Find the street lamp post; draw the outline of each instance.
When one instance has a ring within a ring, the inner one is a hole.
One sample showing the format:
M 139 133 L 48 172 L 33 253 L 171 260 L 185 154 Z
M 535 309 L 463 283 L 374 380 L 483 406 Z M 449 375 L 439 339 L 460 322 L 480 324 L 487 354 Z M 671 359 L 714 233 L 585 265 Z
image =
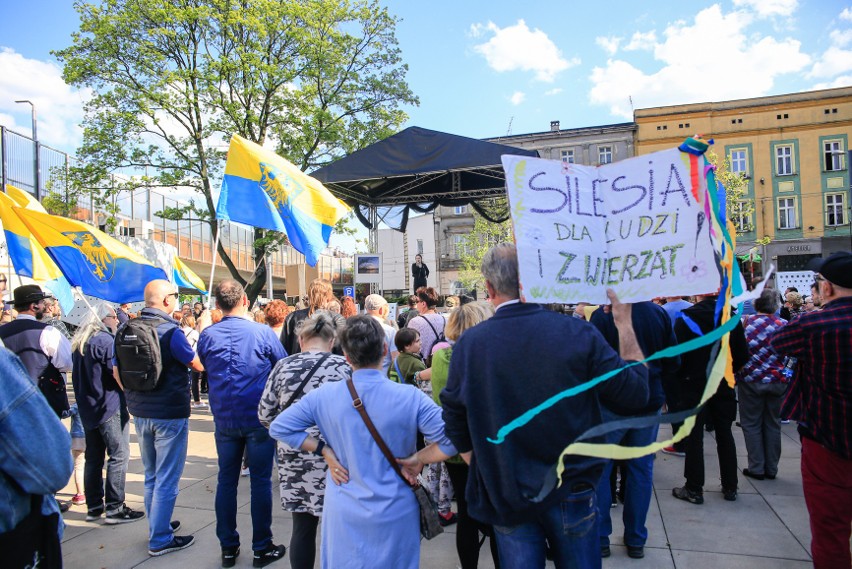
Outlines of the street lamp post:
M 15 103 L 28 104 L 31 106 L 32 132 L 34 151 L 34 191 L 36 199 L 40 199 L 40 171 L 39 146 L 37 132 L 37 114 L 35 106 L 33 102 L 29 100 L 16 100 Z

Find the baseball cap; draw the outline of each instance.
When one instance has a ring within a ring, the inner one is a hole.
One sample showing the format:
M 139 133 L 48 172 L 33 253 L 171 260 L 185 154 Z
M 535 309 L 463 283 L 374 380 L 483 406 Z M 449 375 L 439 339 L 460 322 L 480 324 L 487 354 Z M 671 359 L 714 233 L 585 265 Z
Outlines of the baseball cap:
M 852 253 L 848 252 L 835 252 L 827 258 L 820 258 L 812 259 L 808 264 L 806 268 L 820 274 L 828 281 L 838 286 L 845 288 L 852 288 Z

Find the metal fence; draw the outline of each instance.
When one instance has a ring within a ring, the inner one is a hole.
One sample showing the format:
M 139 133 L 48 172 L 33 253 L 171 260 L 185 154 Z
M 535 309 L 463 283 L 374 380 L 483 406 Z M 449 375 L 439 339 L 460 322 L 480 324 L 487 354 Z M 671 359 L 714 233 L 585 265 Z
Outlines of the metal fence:
M 183 259 L 206 263 L 212 261 L 212 239 L 211 228 L 207 222 L 193 219 L 172 220 L 161 217 L 156 213 L 171 207 L 180 207 L 187 204 L 152 188 L 140 188 L 135 190 L 119 192 L 113 201 L 120 222 L 114 233 L 118 235 L 144 237 L 171 244 L 177 248 L 178 256 Z M 68 168 L 75 163 L 74 157 L 56 149 L 34 142 L 32 138 L 0 126 L 0 182 L 13 185 L 41 198 L 49 192 L 67 196 Z M 236 266 L 243 271 L 253 272 L 255 268 L 253 253 L 254 229 L 234 224 L 225 224 L 221 230 L 220 241 Z M 351 284 L 353 279 L 352 258 L 322 255 L 317 268 L 321 277 L 337 284 Z M 302 264 L 306 261 L 303 255 L 288 245 L 273 253 L 270 260 L 273 276 L 284 278 L 286 265 Z M 90 196 L 79 196 L 76 217 L 106 230 L 106 216 L 98 212 Z M 115 180 L 134 175 L 139 172 L 114 173 Z M 36 162 L 34 152 L 37 147 L 39 155 Z M 217 259 L 217 266 L 224 266 L 221 259 Z

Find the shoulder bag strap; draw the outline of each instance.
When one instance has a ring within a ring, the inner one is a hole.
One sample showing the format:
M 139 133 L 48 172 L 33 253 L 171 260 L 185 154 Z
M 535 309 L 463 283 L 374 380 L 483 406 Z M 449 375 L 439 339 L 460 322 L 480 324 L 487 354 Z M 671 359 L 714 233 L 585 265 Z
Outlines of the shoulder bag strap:
M 347 387 L 353 400 L 353 406 L 359 413 L 367 428 L 371 435 L 394 470 L 407 485 L 413 487 L 408 482 L 402 473 L 400 468 L 393 455 L 377 431 L 365 409 L 362 401 L 358 395 L 353 382 L 351 378 L 346 380 Z
M 417 316 L 421 318 L 422 318 L 432 330 L 436 338 L 436 341 L 439 336 L 439 335 L 436 329 L 429 321 L 425 316 L 421 315 Z
M 399 383 L 406 383 L 402 373 L 398 364 L 398 358 L 399 360 L 398 356 L 394 361 L 394 366 L 399 378 Z
M 282 411 L 286 409 L 293 404 L 294 400 L 301 395 L 308 381 L 310 380 L 321 365 L 331 354 L 326 352 L 315 364 L 307 375 L 293 393 L 282 409 Z

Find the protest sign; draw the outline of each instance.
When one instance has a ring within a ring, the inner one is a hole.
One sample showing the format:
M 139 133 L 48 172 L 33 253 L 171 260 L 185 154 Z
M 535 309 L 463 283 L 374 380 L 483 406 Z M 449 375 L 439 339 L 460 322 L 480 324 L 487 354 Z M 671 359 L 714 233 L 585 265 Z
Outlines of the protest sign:
M 713 233 L 706 175 L 709 164 L 704 157 L 675 148 L 597 167 L 585 166 L 511 155 L 502 156 L 518 254 L 522 295 L 526 301 L 541 303 L 572 303 L 582 301 L 607 305 L 606 288 L 613 288 L 623 302 L 644 301 L 654 297 L 698 294 L 717 291 L 721 281 L 712 239 L 720 239 Z

